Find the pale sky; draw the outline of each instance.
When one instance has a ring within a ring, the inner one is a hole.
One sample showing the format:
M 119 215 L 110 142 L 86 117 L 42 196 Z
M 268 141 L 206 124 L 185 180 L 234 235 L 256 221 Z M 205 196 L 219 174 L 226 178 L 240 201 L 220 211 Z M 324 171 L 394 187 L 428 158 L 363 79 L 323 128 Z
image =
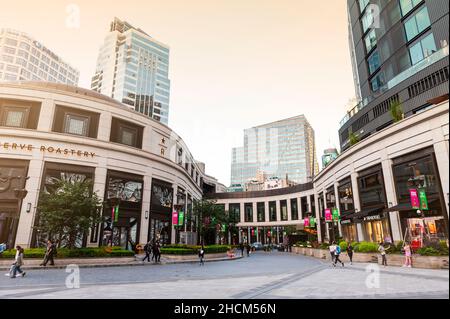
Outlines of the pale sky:
M 90 80 L 94 73 L 99 48 L 108 31 L 110 22 L 116 16 L 143 30 L 157 40 L 170 46 L 170 65 L 171 93 L 169 126 L 183 138 L 195 158 L 206 163 L 206 173 L 215 177 L 228 186 L 230 181 L 231 147 L 243 146 L 243 130 L 257 125 L 304 114 L 315 130 L 318 162 L 324 150 L 330 146 L 339 146 L 338 130 L 340 121 L 345 114 L 348 101 L 355 96 L 348 45 L 346 0 L 164 0 L 129 0 L 125 1 L 97 0 L 0 0 L 0 26 L 25 32 L 45 45 L 81 72 L 79 86 L 90 89 Z M 80 10 L 79 27 L 75 27 L 68 11 L 74 14 L 71 4 L 75 4 Z

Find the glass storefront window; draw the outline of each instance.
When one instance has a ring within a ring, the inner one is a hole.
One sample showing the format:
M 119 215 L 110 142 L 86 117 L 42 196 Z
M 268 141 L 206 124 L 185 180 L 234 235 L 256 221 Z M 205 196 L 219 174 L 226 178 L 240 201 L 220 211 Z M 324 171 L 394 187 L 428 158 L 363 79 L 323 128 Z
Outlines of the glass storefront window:
M 446 241 L 447 237 L 445 222 L 444 217 L 429 217 L 427 218 L 409 218 L 407 221 L 409 239 L 413 248 L 420 248 L 424 246 L 429 246 L 431 242 L 436 242 L 442 240 Z
M 251 203 L 246 203 L 245 206 L 245 222 L 253 222 L 253 204 Z
M 343 237 L 346 242 L 357 242 L 358 240 L 357 232 L 357 228 L 356 224 L 349 224 L 347 225 L 343 225 L 341 226 L 342 232 Z
M 281 216 L 281 220 L 283 221 L 287 221 L 288 219 L 287 205 L 287 201 L 286 200 L 282 200 L 281 202 L 280 200 Z
M 378 221 L 374 221 L 364 222 L 365 238 L 367 241 L 379 243 L 382 242 L 392 243 L 392 239 L 390 235 L 389 226 L 389 222 L 387 218 Z
M 291 216 L 292 220 L 297 220 L 299 219 L 298 212 L 298 208 L 297 199 L 291 199 Z
M 258 222 L 264 222 L 265 220 L 265 203 L 263 202 L 261 203 L 257 203 L 257 218 Z
M 384 188 L 383 177 L 381 169 L 373 173 L 362 177 L 358 179 L 360 199 L 361 205 L 362 208 L 381 205 L 385 204 L 385 197 Z
M 239 223 L 240 221 L 240 204 L 229 204 L 229 212 L 232 219 L 235 223 Z
M 277 220 L 276 209 L 276 202 L 269 202 L 269 213 L 270 221 L 275 221 Z
M 353 194 L 351 181 L 344 183 L 338 187 L 339 205 L 339 206 L 341 213 L 343 213 L 347 211 L 354 210 Z

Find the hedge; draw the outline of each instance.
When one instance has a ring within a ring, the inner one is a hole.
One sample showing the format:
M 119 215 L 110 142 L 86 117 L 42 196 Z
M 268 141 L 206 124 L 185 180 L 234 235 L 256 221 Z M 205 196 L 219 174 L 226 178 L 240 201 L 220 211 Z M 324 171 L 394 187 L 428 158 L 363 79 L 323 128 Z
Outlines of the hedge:
M 194 255 L 198 254 L 198 253 L 201 248 L 201 246 L 188 245 L 168 245 L 161 248 L 161 254 L 182 255 Z M 210 246 L 205 246 L 204 248 L 205 254 L 220 253 L 224 253 L 230 250 L 230 246 L 222 245 L 212 245 Z
M 120 247 L 113 247 L 111 252 L 107 252 L 106 247 L 99 247 L 95 248 L 87 248 L 71 249 L 63 248 L 57 249 L 57 254 L 56 258 L 94 258 L 123 257 L 131 257 L 136 254 L 132 251 L 124 250 Z M 34 248 L 30 249 L 24 249 L 24 258 L 44 258 L 45 252 L 45 248 Z M 11 259 L 15 258 L 16 250 L 7 250 L 0 255 L 0 258 L 5 259 Z

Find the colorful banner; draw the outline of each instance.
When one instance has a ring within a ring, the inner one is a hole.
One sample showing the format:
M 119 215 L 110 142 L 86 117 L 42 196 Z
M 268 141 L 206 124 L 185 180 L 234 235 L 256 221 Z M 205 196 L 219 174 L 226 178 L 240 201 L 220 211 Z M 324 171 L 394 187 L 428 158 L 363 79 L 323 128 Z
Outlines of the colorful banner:
M 182 211 L 180 211 L 178 217 L 178 226 L 183 226 L 184 224 L 184 212 Z
M 420 209 L 420 202 L 418 192 L 416 189 L 410 189 L 409 192 L 410 192 L 410 196 L 412 209 Z
M 334 208 L 333 211 L 333 220 L 337 222 L 340 221 L 340 214 L 338 209 L 336 208 Z
M 178 213 L 177 211 L 173 211 L 172 216 L 172 225 L 176 226 L 177 224 L 178 226 Z
M 419 192 L 420 208 L 422 210 L 429 210 L 427 197 L 425 189 L 421 188 L 423 189 L 419 189 L 418 194 Z
M 325 212 L 325 218 L 326 222 L 332 222 L 333 216 L 332 218 L 332 214 L 330 209 L 326 209 Z
M 309 227 L 310 222 L 309 224 L 309 218 L 305 218 L 304 221 L 304 227 Z
M 119 206 L 115 206 L 113 209 L 114 222 L 118 222 L 119 216 Z
M 309 222 L 311 228 L 317 227 L 316 226 L 316 218 L 311 216 Z

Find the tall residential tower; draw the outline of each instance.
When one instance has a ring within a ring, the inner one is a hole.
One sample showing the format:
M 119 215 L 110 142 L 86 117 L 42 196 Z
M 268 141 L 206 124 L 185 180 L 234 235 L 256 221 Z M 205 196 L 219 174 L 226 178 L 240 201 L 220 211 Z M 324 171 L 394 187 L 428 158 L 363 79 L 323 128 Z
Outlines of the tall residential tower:
M 167 125 L 169 115 L 170 81 L 168 77 L 169 67 L 169 47 L 157 41 L 140 29 L 134 27 L 125 21 L 115 18 L 110 27 L 110 32 L 106 37 L 103 45 L 100 49 L 97 64 L 96 73 L 92 79 L 91 88 L 100 93 L 111 97 L 129 106 L 135 110 Z
M 266 124 L 251 128 L 244 131 L 244 147 L 233 148 L 232 153 L 231 178 L 231 185 L 239 184 L 244 185 L 249 179 L 254 179 L 258 172 L 264 172 L 269 177 L 287 178 L 292 181 L 298 183 L 303 183 L 310 182 L 319 169 L 316 155 L 314 131 L 303 114 L 295 117 Z

